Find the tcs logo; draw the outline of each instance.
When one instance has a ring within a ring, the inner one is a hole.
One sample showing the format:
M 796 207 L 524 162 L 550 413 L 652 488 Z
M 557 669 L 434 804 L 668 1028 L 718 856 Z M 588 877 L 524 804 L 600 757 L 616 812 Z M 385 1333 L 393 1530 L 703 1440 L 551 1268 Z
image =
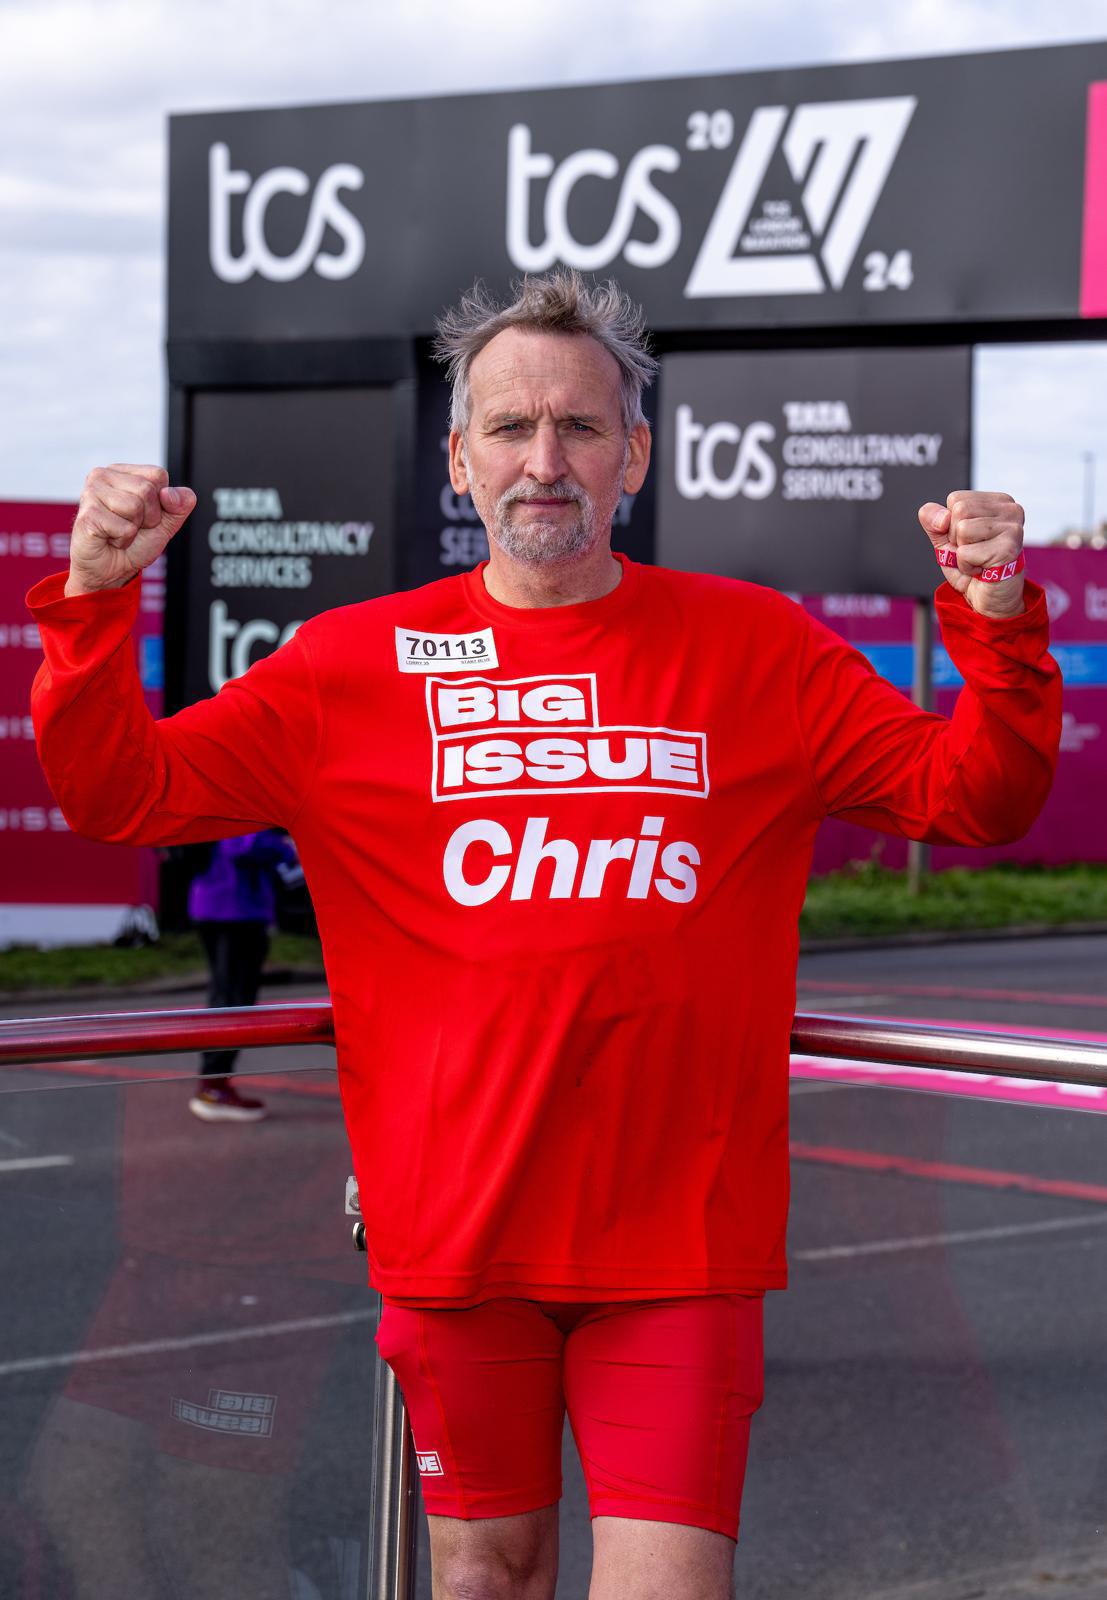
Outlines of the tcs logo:
M 241 622 L 229 616 L 227 605 L 221 599 L 211 603 L 209 615 L 209 636 L 208 667 L 210 688 L 214 694 L 228 681 L 242 676 L 252 664 L 254 647 L 265 645 L 275 648 L 288 642 L 301 625 L 301 619 L 290 622 L 282 629 L 268 618 L 257 618 Z
M 743 430 L 730 421 L 723 420 L 707 425 L 695 421 L 691 405 L 681 404 L 675 408 L 675 452 L 674 471 L 677 490 L 684 499 L 695 500 L 705 496 L 721 500 L 730 499 L 740 494 L 755 500 L 763 499 L 772 493 L 777 481 L 777 467 L 765 448 L 775 437 L 774 427 L 765 421 L 750 422 Z
M 631 265 L 644 268 L 661 266 L 672 258 L 681 239 L 681 219 L 673 203 L 650 182 L 654 172 L 675 172 L 681 159 L 671 146 L 653 144 L 641 149 L 630 161 L 620 187 L 613 220 L 604 236 L 594 244 L 581 244 L 570 234 L 567 215 L 571 193 L 579 180 L 585 177 L 613 180 L 619 176 L 619 164 L 613 153 L 598 148 L 577 151 L 557 165 L 549 154 L 532 151 L 530 129 L 523 123 L 510 129 L 508 149 L 507 246 L 514 265 L 528 272 L 544 272 L 558 261 L 583 271 L 596 271 L 622 254 Z M 545 239 L 534 245 L 529 238 L 530 184 L 548 178 L 544 202 Z M 653 222 L 657 235 L 650 241 L 628 240 L 639 210 Z
M 209 256 L 214 273 L 226 283 L 244 283 L 256 273 L 273 282 L 287 282 L 301 277 L 311 269 L 330 281 L 350 277 L 360 267 L 365 255 L 365 236 L 360 222 L 339 199 L 340 191 L 361 189 L 365 180 L 362 170 L 348 163 L 333 164 L 322 173 L 312 194 L 300 243 L 290 255 L 276 255 L 266 238 L 266 213 L 276 195 L 307 196 L 311 187 L 307 174 L 290 165 L 271 168 L 253 181 L 248 171 L 232 169 L 229 146 L 217 142 L 209 150 Z M 241 229 L 243 249 L 235 255 L 231 238 L 231 197 L 244 194 Z M 343 248 L 337 253 L 322 248 L 327 226 L 339 236 Z

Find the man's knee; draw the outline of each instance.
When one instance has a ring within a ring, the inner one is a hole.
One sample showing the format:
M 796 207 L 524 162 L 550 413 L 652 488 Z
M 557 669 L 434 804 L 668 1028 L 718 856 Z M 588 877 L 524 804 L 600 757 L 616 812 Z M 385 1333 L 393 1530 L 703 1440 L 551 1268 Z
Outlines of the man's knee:
M 533 1563 L 521 1564 L 489 1552 L 478 1555 L 465 1555 L 434 1564 L 435 1598 L 443 1600 L 533 1600 L 553 1591 L 553 1586 L 545 1582 L 546 1576 L 541 1567 Z
M 515 1517 L 466 1521 L 432 1516 L 430 1523 L 435 1600 L 547 1600 L 553 1596 L 557 1572 L 557 1536 L 556 1509 Z

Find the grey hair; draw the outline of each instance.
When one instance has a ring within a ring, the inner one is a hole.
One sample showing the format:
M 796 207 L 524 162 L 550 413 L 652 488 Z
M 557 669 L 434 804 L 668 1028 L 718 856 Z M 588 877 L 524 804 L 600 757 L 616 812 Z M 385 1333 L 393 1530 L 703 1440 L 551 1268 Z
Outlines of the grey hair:
M 471 417 L 470 368 L 475 356 L 502 331 L 515 327 L 537 332 L 587 334 L 608 351 L 619 365 L 622 416 L 625 432 L 644 422 L 642 392 L 652 381 L 659 365 L 648 349 L 644 312 L 613 280 L 592 285 L 576 269 L 560 268 L 542 276 L 526 276 L 511 283 L 512 302 L 500 305 L 480 279 L 436 323 L 435 357 L 445 365 L 451 385 L 450 428 L 464 433 Z

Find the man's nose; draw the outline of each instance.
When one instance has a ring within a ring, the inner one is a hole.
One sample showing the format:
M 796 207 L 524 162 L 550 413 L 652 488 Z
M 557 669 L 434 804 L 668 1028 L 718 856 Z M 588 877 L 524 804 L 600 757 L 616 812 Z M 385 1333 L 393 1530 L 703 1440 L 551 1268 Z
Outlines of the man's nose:
M 543 484 L 551 484 L 567 474 L 567 466 L 560 437 L 556 426 L 544 423 L 536 428 L 530 442 L 525 469 L 528 476 Z

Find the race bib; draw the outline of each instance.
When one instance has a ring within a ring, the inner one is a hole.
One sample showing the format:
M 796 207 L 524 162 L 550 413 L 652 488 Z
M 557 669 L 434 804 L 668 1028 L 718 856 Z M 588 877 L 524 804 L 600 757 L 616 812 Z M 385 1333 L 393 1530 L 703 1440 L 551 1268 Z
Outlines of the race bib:
M 398 668 L 401 672 L 412 673 L 472 671 L 498 667 L 498 662 L 492 629 L 460 634 L 431 633 L 397 627 L 395 631 Z

